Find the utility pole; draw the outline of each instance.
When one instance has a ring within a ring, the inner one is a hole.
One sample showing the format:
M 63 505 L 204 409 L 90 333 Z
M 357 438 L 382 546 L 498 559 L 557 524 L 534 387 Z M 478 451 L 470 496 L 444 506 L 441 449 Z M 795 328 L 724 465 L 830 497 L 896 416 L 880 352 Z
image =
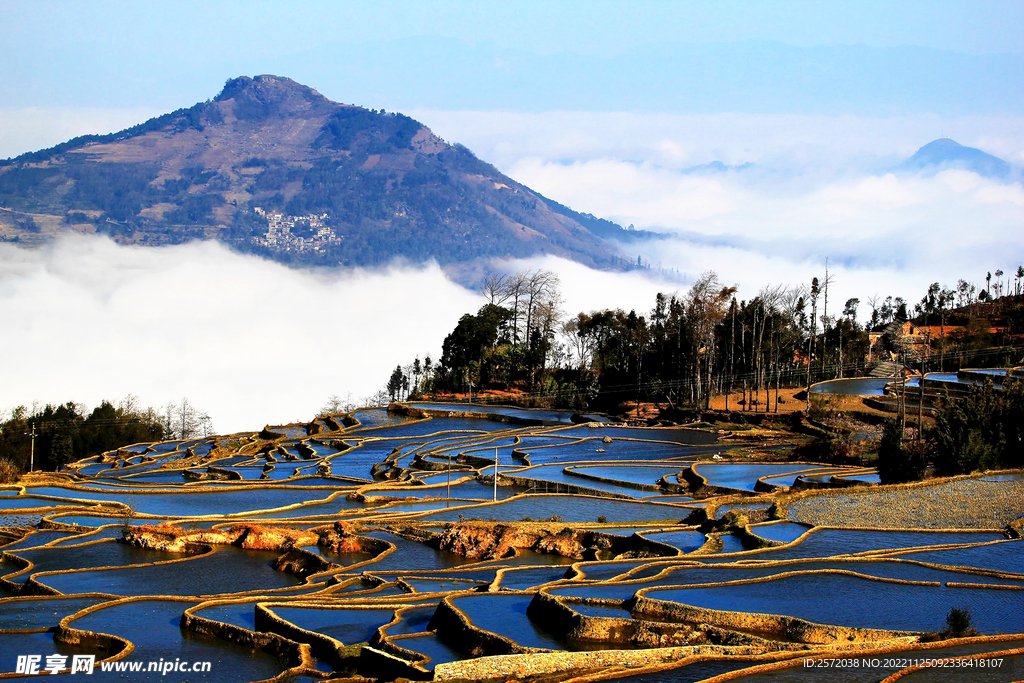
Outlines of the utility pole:
M 494 463 L 494 477 L 493 500 L 496 501 L 497 499 L 497 492 L 498 470 L 498 450 L 495 446 Z
M 731 321 L 731 337 L 729 357 L 729 373 L 728 386 L 725 392 L 725 410 L 727 414 L 729 410 L 729 394 L 733 386 L 733 378 L 734 368 L 733 364 L 734 354 L 735 340 L 736 302 L 734 296 L 731 302 L 732 323 Z
M 822 379 L 825 379 L 825 371 L 827 355 L 827 343 L 828 321 L 827 311 L 828 297 L 828 286 L 830 282 L 828 271 L 828 257 L 826 257 L 825 262 L 824 295 L 824 308 L 822 317 L 823 327 L 822 373 Z
M 924 386 L 923 381 L 926 374 L 927 367 L 926 367 L 928 356 L 931 350 L 930 343 L 930 327 L 927 337 L 926 348 L 922 356 L 919 383 L 919 401 L 918 410 L 917 433 L 917 440 L 922 441 L 923 415 Z
M 921 441 L 923 437 L 922 435 L 923 419 L 923 408 L 924 390 L 925 390 L 923 382 L 924 376 L 923 372 L 919 380 L 919 400 L 918 411 L 917 434 L 917 440 Z
M 34 423 L 31 423 L 31 432 L 25 434 L 31 437 L 30 454 L 30 473 L 34 471 L 34 445 L 35 439 L 37 435 Z
M 642 375 L 642 340 L 638 340 L 637 359 L 637 395 L 636 418 L 640 420 L 641 385 Z

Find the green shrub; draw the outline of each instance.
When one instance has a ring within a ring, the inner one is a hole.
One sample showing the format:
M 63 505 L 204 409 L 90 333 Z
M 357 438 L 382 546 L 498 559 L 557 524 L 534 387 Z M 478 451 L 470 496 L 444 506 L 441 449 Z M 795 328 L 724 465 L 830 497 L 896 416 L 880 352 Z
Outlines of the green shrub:
M 807 417 L 816 422 L 823 422 L 840 415 L 841 398 L 837 395 L 831 394 L 817 394 L 812 396 L 807 414 Z

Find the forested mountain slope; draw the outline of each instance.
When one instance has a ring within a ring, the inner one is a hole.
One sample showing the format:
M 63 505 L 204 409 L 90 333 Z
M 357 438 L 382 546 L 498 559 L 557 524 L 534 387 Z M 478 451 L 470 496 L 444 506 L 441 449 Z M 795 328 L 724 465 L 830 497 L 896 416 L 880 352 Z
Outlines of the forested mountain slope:
M 215 99 L 173 112 L 112 135 L 82 136 L 52 148 L 0 162 L 0 238 L 30 244 L 67 229 L 108 233 L 120 242 L 153 245 L 212 238 L 288 263 L 326 265 L 371 265 L 403 257 L 417 262 L 432 258 L 443 264 L 461 264 L 487 258 L 556 254 L 596 267 L 630 267 L 609 240 L 638 236 L 613 223 L 571 210 L 512 180 L 462 146 L 442 140 L 417 121 L 403 115 L 332 102 L 313 89 L 274 75 L 231 79 Z

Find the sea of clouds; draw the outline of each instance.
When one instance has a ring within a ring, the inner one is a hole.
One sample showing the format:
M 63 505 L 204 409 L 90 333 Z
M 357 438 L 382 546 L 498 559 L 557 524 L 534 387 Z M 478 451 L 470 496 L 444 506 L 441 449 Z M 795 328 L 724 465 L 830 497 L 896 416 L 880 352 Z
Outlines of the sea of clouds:
M 509 176 L 570 207 L 661 234 L 661 239 L 625 244 L 625 254 L 679 273 L 678 278 L 599 272 L 553 257 L 497 264 L 508 270 L 545 267 L 560 273 L 566 313 L 606 307 L 649 311 L 657 291 L 685 290 L 685 282 L 710 269 L 748 300 L 767 284 L 801 286 L 824 274 L 826 257 L 835 282 L 830 297 L 838 309 L 847 298 L 860 297 L 862 320 L 873 293 L 918 301 L 931 281 L 954 285 L 959 277 L 983 284 L 986 272 L 1013 272 L 1024 260 L 1024 187 L 1019 180 L 992 180 L 958 169 L 920 176 L 894 170 L 920 146 L 943 134 L 1021 165 L 1024 160 L 1024 120 L 992 117 L 939 118 L 926 116 L 885 118 L 723 115 L 693 116 L 556 112 L 546 114 L 410 111 L 445 139 L 463 143 Z M 376 270 L 307 271 L 237 254 L 213 242 L 158 248 L 121 247 L 102 237 L 68 236 L 34 251 L 0 244 L 0 345 L 8 360 L 0 384 L 0 407 L 72 400 L 90 405 L 136 393 L 143 404 L 156 406 L 185 397 L 211 415 L 221 433 L 312 417 L 331 395 L 362 397 L 380 390 L 394 366 L 426 353 L 438 358 L 441 342 L 462 315 L 479 307 L 484 299 L 452 282 L 436 264 L 396 264 Z M 31 126 L 13 112 L 0 113 L 0 119 L 22 121 L 0 136 L 0 148 L 11 154 L 57 142 L 78 132 L 75 118 L 51 111 Z M 93 111 L 84 125 L 102 131 L 103 112 Z M 121 111 L 110 117 L 112 130 L 133 113 Z M 16 135 L 19 129 L 34 130 L 31 147 Z M 715 160 L 731 167 L 721 172 L 701 167 Z
M 884 118 L 730 114 L 685 116 L 664 114 L 554 112 L 545 114 L 507 114 L 421 111 L 416 114 L 445 139 L 457 139 L 515 179 L 573 208 L 663 235 L 663 239 L 629 243 L 622 248 L 646 262 L 681 271 L 686 280 L 713 269 L 724 283 L 738 286 L 740 298 L 752 298 L 764 284 L 803 285 L 824 274 L 826 258 L 834 281 L 833 302 L 860 297 L 862 316 L 870 313 L 865 301 L 874 294 L 918 301 L 932 281 L 952 285 L 960 278 L 982 284 L 988 272 L 1014 272 L 1024 261 L 1024 188 L 1019 171 L 1024 162 L 1024 120 L 1010 117 L 940 117 L 925 115 Z M 1016 168 L 1010 179 L 990 179 L 956 168 L 918 175 L 899 168 L 918 148 L 943 134 L 1009 161 Z M 717 160 L 727 168 L 717 171 L 706 166 Z
M 0 328 L 0 345 L 7 359 L 0 388 L 0 407 L 75 401 L 90 407 L 134 394 L 142 405 L 157 406 L 184 398 L 211 415 L 218 432 L 258 429 L 264 425 L 310 419 L 334 395 L 357 402 L 382 388 L 395 366 L 429 354 L 437 361 L 442 341 L 464 313 L 477 311 L 485 298 L 452 282 L 436 264 L 396 264 L 382 269 L 300 270 L 232 251 L 215 241 L 156 248 L 121 246 L 102 236 L 68 235 L 38 250 L 0 243 L 0 314 L 7 323 Z M 559 271 L 566 311 L 589 310 L 600 307 L 646 307 L 666 285 L 639 274 L 597 272 L 559 258 L 508 263 L 509 269 L 544 267 Z
M 35 251 L 0 244 L 0 310 L 6 322 L 0 329 L 0 345 L 7 359 L 0 388 L 0 405 L 74 400 L 91 406 L 135 393 L 143 404 L 156 406 L 185 397 L 212 416 L 215 427 L 222 432 L 260 428 L 266 424 L 310 419 L 331 395 L 365 397 L 382 387 L 394 366 L 437 348 L 462 314 L 479 306 L 478 296 L 449 281 L 437 266 L 319 272 L 299 270 L 232 252 L 214 241 L 159 248 L 122 247 L 103 237 L 69 236 Z

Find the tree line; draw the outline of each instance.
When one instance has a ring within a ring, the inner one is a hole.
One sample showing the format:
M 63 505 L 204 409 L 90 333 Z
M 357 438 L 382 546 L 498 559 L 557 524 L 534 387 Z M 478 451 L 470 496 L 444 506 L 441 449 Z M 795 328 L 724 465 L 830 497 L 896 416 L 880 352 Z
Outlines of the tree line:
M 750 300 L 737 299 L 737 288 L 724 285 L 713 271 L 702 274 L 685 293 L 658 294 L 650 313 L 608 309 L 564 315 L 557 274 L 538 270 L 488 277 L 481 290 L 487 301 L 475 314 L 465 314 L 444 341 L 439 365 L 415 385 L 428 391 L 470 394 L 489 389 L 516 389 L 550 399 L 555 405 L 593 409 L 631 398 L 663 402 L 675 407 L 706 408 L 714 395 L 742 388 L 747 401 L 764 409 L 772 402 L 771 391 L 787 386 L 856 370 L 867 350 L 867 335 L 856 319 L 857 299 L 848 300 L 840 315 L 828 316 L 828 277 L 822 286 L 816 278 L 808 289 L 765 286 Z M 818 327 L 819 297 L 823 313 Z M 397 368 L 392 380 L 400 381 Z
M 210 416 L 197 408 L 186 398 L 158 409 L 141 407 L 136 396 L 129 395 L 116 404 L 105 400 L 89 412 L 82 404 L 71 402 L 32 407 L 18 406 L 11 411 L 8 418 L 0 423 L 0 458 L 9 472 L 28 472 L 31 463 L 35 470 L 55 470 L 77 460 L 132 444 L 174 439 L 186 439 L 210 436 L 215 432 Z
M 781 388 L 807 386 L 823 380 L 863 375 L 870 364 L 886 359 L 930 370 L 930 358 L 959 353 L 966 362 L 971 351 L 1014 340 L 1024 328 L 1024 307 L 1019 299 L 1024 269 L 1013 282 L 1003 279 L 982 289 L 961 279 L 954 288 L 933 283 L 916 305 L 900 297 L 871 295 L 865 299 L 871 311 L 864 321 L 858 318 L 862 299 L 855 297 L 836 302 L 834 295 L 835 276 L 826 263 L 822 275 L 798 286 L 766 285 L 747 299 L 711 271 L 701 274 L 685 293 L 658 293 L 650 311 L 604 309 L 567 315 L 563 310 L 557 275 L 545 269 L 490 276 L 480 287 L 486 303 L 475 313 L 465 313 L 443 343 L 437 364 L 396 366 L 382 394 L 391 400 L 427 393 L 473 396 L 489 390 L 517 391 L 552 406 L 612 411 L 624 401 L 651 401 L 679 409 L 706 410 L 714 396 L 740 394 L 739 404 L 727 408 L 777 412 Z M 957 331 L 927 339 L 933 353 L 914 358 L 907 354 L 899 333 L 880 335 L 890 325 L 909 321 L 922 326 L 956 326 Z M 870 334 L 882 337 L 872 348 Z M 992 335 L 997 318 L 1000 338 Z

